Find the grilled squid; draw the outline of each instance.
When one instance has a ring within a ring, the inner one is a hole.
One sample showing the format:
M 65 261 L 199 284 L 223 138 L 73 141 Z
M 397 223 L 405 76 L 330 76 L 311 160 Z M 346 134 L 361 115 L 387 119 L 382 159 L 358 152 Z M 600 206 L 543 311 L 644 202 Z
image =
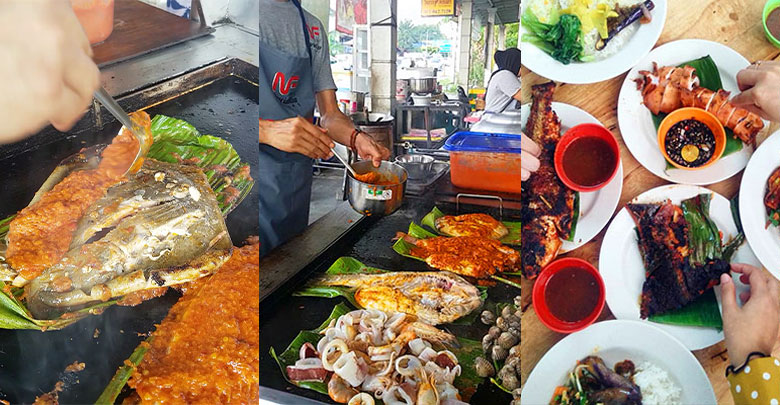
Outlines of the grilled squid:
M 422 368 L 422 364 L 418 358 L 414 356 L 410 355 L 405 355 L 397 358 L 395 362 L 395 367 L 398 373 L 405 377 L 413 376 Z
M 383 394 L 382 398 L 381 398 L 384 404 L 389 405 L 414 405 L 415 403 L 411 396 L 400 387 L 396 385 L 391 388 Z
M 325 346 L 321 352 L 321 360 L 324 368 L 329 371 L 334 371 L 334 364 L 341 357 L 349 351 L 347 345 L 343 340 L 339 339 L 334 339 L 325 345 Z
M 349 400 L 348 405 L 374 405 L 375 403 L 374 398 L 370 395 L 366 393 L 361 393 L 356 395 Z
M 361 385 L 366 376 L 367 366 L 361 358 L 358 358 L 354 350 L 342 355 L 334 362 L 332 366 L 334 373 L 338 375 L 353 387 Z

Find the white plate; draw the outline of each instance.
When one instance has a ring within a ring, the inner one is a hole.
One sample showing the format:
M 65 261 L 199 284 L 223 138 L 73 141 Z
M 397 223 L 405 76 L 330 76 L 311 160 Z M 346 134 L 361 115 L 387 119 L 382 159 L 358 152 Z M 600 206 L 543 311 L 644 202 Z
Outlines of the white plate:
M 749 65 L 748 60 L 738 53 L 725 45 L 710 41 L 695 39 L 688 39 L 667 43 L 653 50 L 629 72 L 621 88 L 618 101 L 618 121 L 623 140 L 637 161 L 654 174 L 670 182 L 685 184 L 708 185 L 727 179 L 744 169 L 753 151 L 752 146 L 744 145 L 741 151 L 723 157 L 709 167 L 697 170 L 667 169 L 667 164 L 658 145 L 657 138 L 657 130 L 653 122 L 651 113 L 644 105 L 641 93 L 637 88 L 634 80 L 640 77 L 639 70 L 652 70 L 652 63 L 656 62 L 659 66 L 674 66 L 709 55 L 718 67 L 724 89 L 735 94 L 739 93 L 736 78 L 737 73 Z
M 666 332 L 642 322 L 621 320 L 612 320 L 596 323 L 581 331 L 571 334 L 560 341 L 547 352 L 532 371 L 523 388 L 521 400 L 522 405 L 544 405 L 548 404 L 556 387 L 565 383 L 569 372 L 575 367 L 576 361 L 593 354 L 600 356 L 608 366 L 613 367 L 616 362 L 629 359 L 635 363 L 650 362 L 667 372 L 672 380 L 682 391 L 681 404 L 716 404 L 716 399 L 707 375 L 697 360 L 684 345 Z
M 611 182 L 603 188 L 594 192 L 580 192 L 580 213 L 576 228 L 574 237 L 572 241 L 564 241 L 559 253 L 565 253 L 576 249 L 587 243 L 601 231 L 609 221 L 615 211 L 621 195 L 623 182 L 623 167 L 621 162 L 617 173 Z M 595 117 L 583 110 L 565 103 L 553 102 L 552 108 L 561 120 L 561 133 L 576 125 L 584 123 L 593 123 L 602 125 Z M 521 117 L 524 126 L 530 113 L 530 104 L 523 104 L 521 110 Z
M 520 47 L 523 55 L 522 63 L 529 69 L 539 75 L 555 81 L 576 84 L 594 83 L 613 78 L 627 71 L 645 56 L 654 46 L 663 30 L 667 12 L 667 0 L 654 0 L 655 7 L 652 11 L 652 22 L 648 24 L 641 24 L 631 38 L 625 41 L 621 49 L 610 57 L 599 61 L 583 63 L 575 62 L 565 65 L 554 59 L 549 55 L 531 43 L 521 41 Z M 528 32 L 520 23 L 518 38 Z M 523 13 L 528 5 L 522 5 Z
M 762 143 L 749 162 L 741 181 L 739 198 L 740 214 L 742 223 L 748 242 L 763 266 L 769 270 L 776 278 L 780 279 L 780 232 L 777 227 L 771 225 L 766 228 L 767 215 L 763 201 L 765 193 L 767 181 L 771 174 L 780 164 L 780 132 L 776 132 Z
M 723 340 L 723 333 L 715 328 L 671 325 L 652 322 L 640 319 L 640 298 L 643 284 L 645 280 L 645 271 L 635 231 L 635 224 L 625 206 L 615 217 L 608 229 L 601 247 L 599 259 L 599 270 L 605 283 L 607 304 L 617 319 L 638 320 L 652 324 L 678 338 L 689 350 L 695 350 L 710 346 Z M 678 204 L 683 200 L 705 193 L 713 193 L 709 214 L 723 234 L 723 240 L 728 241 L 738 233 L 731 213 L 729 201 L 724 197 L 703 187 L 686 185 L 667 185 L 652 189 L 633 199 L 631 203 L 655 203 L 669 199 L 673 204 Z M 731 261 L 756 265 L 758 262 L 747 244 L 743 244 Z M 737 277 L 735 281 L 738 292 L 746 290 Z M 720 286 L 715 286 L 715 292 L 720 306 Z

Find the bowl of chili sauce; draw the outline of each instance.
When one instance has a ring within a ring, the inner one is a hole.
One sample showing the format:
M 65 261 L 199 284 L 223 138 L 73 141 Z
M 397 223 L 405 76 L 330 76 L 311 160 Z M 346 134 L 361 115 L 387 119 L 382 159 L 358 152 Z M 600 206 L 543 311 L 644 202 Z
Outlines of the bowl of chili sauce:
M 566 186 L 575 191 L 588 192 L 596 191 L 604 187 L 613 179 L 619 168 L 620 162 L 620 153 L 617 141 L 609 130 L 601 125 L 590 123 L 584 123 L 573 127 L 564 133 L 557 145 L 554 157 L 554 163 L 557 175 Z
M 604 283 L 597 269 L 587 261 L 577 258 L 562 258 L 551 263 L 544 268 L 535 283 L 532 294 L 532 301 L 536 314 L 545 326 L 554 331 L 562 333 L 570 333 L 582 330 L 594 322 L 600 316 L 605 304 L 605 288 Z
M 658 144 L 665 159 L 674 167 L 685 170 L 695 170 L 710 166 L 721 157 L 724 152 L 726 144 L 726 135 L 723 126 L 714 115 L 700 108 L 690 107 L 675 110 L 664 118 L 658 129 Z

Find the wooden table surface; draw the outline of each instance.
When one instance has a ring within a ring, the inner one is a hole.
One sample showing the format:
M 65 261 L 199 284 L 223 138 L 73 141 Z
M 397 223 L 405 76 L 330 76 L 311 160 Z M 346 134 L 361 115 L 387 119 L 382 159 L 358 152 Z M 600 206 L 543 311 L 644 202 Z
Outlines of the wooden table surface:
M 734 49 L 752 62 L 757 60 L 780 59 L 780 49 L 773 47 L 765 37 L 761 21 L 764 2 L 756 0 L 668 0 L 668 13 L 664 29 L 656 46 L 675 40 L 695 38 L 720 42 Z M 613 79 L 589 85 L 560 84 L 553 99 L 576 106 L 592 114 L 616 136 L 620 144 L 624 175 L 623 190 L 616 213 L 629 201 L 644 191 L 668 183 L 640 165 L 623 143 L 617 120 L 617 102 L 619 91 L 626 73 Z M 525 279 L 523 283 L 524 311 L 522 318 L 522 381 L 525 381 L 533 368 L 550 347 L 566 336 L 549 330 L 539 321 L 530 302 L 532 283 Z M 733 404 L 724 373 L 728 362 L 725 344 L 721 343 L 693 352 L 707 373 L 713 386 L 719 404 Z M 582 258 L 597 266 L 599 253 L 606 228 L 590 242 L 565 256 Z M 524 67 L 521 71 L 523 103 L 531 101 L 531 86 L 549 81 Z M 737 194 L 742 172 L 729 179 L 707 187 L 729 198 Z M 606 305 L 599 320 L 614 318 Z M 775 346 L 774 355 L 780 355 L 780 339 Z M 773 124 L 766 133 L 773 133 L 777 128 L 777 124 Z

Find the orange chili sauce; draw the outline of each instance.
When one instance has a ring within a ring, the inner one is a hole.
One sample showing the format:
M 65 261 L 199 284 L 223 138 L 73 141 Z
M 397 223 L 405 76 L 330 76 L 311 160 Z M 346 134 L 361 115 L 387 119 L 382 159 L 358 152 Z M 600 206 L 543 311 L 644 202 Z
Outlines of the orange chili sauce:
M 366 183 L 376 185 L 394 185 L 400 183 L 398 176 L 394 174 L 390 174 L 387 176 L 380 174 L 376 172 L 366 172 L 368 173 L 358 174 L 354 177 L 359 181 Z
M 187 289 L 154 333 L 150 348 L 128 382 L 144 403 L 200 403 L 204 404 L 257 403 L 259 399 L 259 243 L 235 249 L 231 258 L 212 276 L 199 280 Z
M 108 188 L 121 180 L 123 175 L 134 159 L 140 146 L 138 141 L 132 133 L 125 128 L 102 153 L 102 158 L 97 168 L 89 170 L 84 170 L 71 173 L 49 191 L 43 195 L 39 201 L 19 212 L 16 217 L 9 225 L 7 254 L 6 258 L 11 267 L 19 271 L 19 275 L 29 281 L 38 276 L 48 267 L 59 261 L 69 249 L 77 223 L 91 205 L 103 196 Z M 146 112 L 137 112 L 130 115 L 134 122 L 143 127 L 151 140 L 151 120 Z

